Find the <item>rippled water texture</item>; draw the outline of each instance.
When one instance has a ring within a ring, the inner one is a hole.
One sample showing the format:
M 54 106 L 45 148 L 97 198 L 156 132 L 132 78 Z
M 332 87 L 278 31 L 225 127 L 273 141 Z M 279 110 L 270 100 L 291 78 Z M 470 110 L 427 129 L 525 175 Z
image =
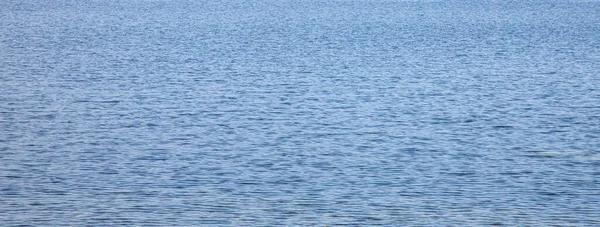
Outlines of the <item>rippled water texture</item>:
M 0 226 L 113 226 L 118 225 L 167 226 L 307 226 L 600 226 L 600 1 L 484 0 L 475 1 L 361 0 L 251 0 L 197 1 L 175 0 L 5 0 L 0 2 Z

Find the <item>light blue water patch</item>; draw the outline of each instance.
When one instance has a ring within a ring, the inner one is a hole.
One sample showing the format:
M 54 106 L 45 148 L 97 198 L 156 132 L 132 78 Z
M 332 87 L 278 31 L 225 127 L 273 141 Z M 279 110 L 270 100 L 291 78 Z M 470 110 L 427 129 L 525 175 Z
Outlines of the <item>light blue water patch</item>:
M 597 1 L 463 1 L 347 0 L 237 1 L 204 2 L 179 0 L 11 1 L 0 2 L 0 214 L 1 226 L 130 225 L 155 226 L 397 226 L 598 226 L 600 222 L 600 159 L 600 74 L 600 6 Z

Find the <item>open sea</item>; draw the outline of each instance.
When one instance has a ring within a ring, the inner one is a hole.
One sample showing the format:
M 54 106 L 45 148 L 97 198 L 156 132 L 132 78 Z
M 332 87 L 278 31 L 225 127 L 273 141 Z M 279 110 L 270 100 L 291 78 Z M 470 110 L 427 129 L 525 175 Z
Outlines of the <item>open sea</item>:
M 0 5 L 0 226 L 600 226 L 600 0 L 255 0 L 1 0 Z

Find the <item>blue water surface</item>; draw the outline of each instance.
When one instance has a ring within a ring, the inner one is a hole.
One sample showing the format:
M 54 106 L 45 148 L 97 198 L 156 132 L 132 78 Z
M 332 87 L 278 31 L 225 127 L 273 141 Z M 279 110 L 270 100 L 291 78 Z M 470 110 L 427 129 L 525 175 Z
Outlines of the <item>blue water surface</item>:
M 566 0 L 471 0 L 233 0 L 211 1 L 173 0 L 4 0 L 0 2 L 0 226 L 578 226 L 600 226 L 600 1 Z

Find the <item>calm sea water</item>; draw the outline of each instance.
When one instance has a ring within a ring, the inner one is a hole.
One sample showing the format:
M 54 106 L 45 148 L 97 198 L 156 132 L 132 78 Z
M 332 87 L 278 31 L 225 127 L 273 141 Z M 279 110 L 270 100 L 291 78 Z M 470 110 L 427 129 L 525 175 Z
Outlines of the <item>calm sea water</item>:
M 374 0 L 247 0 L 199 1 L 177 0 L 5 0 L 0 3 L 0 226 L 490 226 L 600 226 L 600 1 L 514 1 L 496 0 L 462 1 Z

